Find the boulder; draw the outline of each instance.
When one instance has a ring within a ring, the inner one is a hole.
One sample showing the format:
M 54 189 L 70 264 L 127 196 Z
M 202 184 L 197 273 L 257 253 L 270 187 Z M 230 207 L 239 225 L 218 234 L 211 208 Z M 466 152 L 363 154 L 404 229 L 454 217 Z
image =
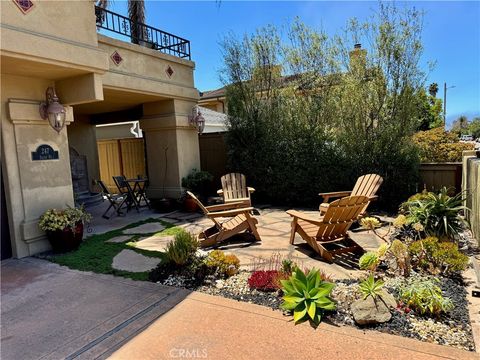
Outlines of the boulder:
M 376 324 L 381 323 L 388 322 L 392 316 L 390 310 L 396 308 L 397 304 L 393 296 L 383 289 L 382 294 L 374 298 L 370 296 L 364 300 L 362 299 L 356 301 L 351 305 L 351 309 L 355 322 L 360 325 Z

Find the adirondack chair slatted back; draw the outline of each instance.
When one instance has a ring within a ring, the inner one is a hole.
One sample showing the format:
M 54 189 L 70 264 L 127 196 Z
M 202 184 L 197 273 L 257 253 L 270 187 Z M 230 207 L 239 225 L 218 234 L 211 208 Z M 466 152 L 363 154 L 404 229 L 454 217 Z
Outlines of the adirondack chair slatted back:
M 224 199 L 229 200 L 243 198 L 248 198 L 249 196 L 248 190 L 247 188 L 245 175 L 238 173 L 230 173 L 221 177 L 221 181 Z
M 349 196 L 335 201 L 330 204 L 327 211 L 323 217 L 323 224 L 319 228 L 317 234 L 317 241 L 330 241 L 345 236 L 352 224 L 362 212 L 364 208 L 368 205 L 369 201 L 368 197 L 364 196 Z
M 376 193 L 383 182 L 383 178 L 379 175 L 375 174 L 368 174 L 362 176 L 358 178 L 354 187 L 351 194 L 352 196 L 359 195 L 370 197 L 376 194 Z

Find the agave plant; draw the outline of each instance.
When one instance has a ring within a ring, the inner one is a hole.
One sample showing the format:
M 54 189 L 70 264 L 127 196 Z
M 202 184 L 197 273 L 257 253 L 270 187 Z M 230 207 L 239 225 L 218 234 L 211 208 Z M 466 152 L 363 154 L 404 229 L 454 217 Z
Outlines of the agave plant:
M 438 194 L 432 193 L 428 193 L 424 198 L 407 202 L 403 205 L 409 222 L 421 224 L 425 233 L 430 236 L 436 236 L 440 238 L 455 239 L 467 223 L 465 219 L 461 216 L 461 211 L 467 209 L 463 204 L 465 191 L 453 196 L 448 195 L 449 190 L 444 186 Z
M 320 274 L 317 269 L 310 270 L 307 275 L 297 267 L 288 280 L 281 280 L 282 290 L 284 294 L 282 308 L 286 310 L 293 311 L 293 315 L 295 323 L 302 322 L 309 319 L 316 325 L 320 323 L 324 310 L 335 310 L 335 304 L 329 296 L 335 284 L 323 281 Z

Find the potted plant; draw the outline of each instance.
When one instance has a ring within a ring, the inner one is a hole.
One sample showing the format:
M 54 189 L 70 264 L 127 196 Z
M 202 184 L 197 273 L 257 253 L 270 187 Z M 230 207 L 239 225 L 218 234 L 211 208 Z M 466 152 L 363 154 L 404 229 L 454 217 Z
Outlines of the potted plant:
M 186 177 L 182 178 L 182 186 L 196 195 L 200 197 L 205 197 L 207 193 L 213 179 L 213 175 L 206 171 L 198 171 L 197 169 L 193 169 Z M 192 212 L 197 210 L 197 206 L 194 200 L 187 196 L 185 196 L 184 205 L 185 210 Z
M 78 208 L 72 207 L 62 210 L 52 209 L 47 210 L 40 218 L 39 227 L 46 232 L 49 241 L 55 253 L 61 253 L 71 251 L 78 248 L 83 238 L 83 225 L 91 220 L 91 215 L 87 212 L 86 212 L 82 204 L 82 206 Z

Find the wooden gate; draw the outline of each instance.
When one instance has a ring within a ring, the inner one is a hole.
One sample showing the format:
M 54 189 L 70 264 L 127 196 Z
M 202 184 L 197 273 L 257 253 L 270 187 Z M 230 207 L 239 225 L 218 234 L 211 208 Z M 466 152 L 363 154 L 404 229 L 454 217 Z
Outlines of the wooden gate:
M 114 192 L 118 191 L 112 178 L 113 176 L 122 175 L 128 178 L 135 178 L 139 175 L 145 176 L 146 172 L 145 159 L 144 142 L 143 138 L 129 138 L 125 139 L 103 140 L 97 140 L 100 172 L 100 179 L 106 184 L 110 191 Z
M 214 183 L 217 188 L 220 184 L 220 177 L 226 173 L 227 157 L 225 139 L 225 133 L 206 133 L 199 136 L 200 159 L 201 165 L 201 170 L 210 172 L 214 177 Z

